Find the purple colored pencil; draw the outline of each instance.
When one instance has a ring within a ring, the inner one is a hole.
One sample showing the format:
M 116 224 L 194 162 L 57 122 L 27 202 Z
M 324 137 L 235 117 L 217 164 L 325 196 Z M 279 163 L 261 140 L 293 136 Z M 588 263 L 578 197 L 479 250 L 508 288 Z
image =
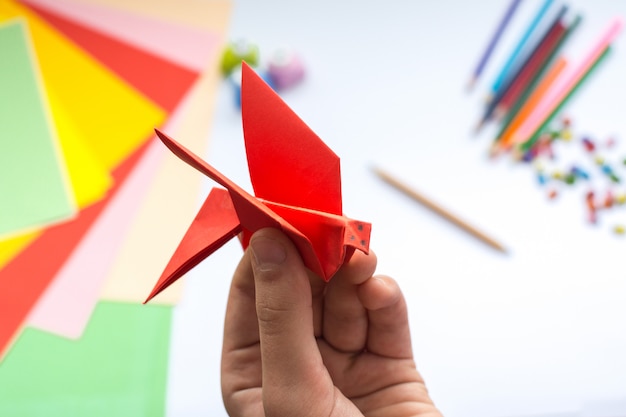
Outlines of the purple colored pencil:
M 512 0 L 489 43 L 478 64 L 469 83 L 470 90 L 472 88 L 482 72 L 496 45 L 517 8 L 521 0 Z

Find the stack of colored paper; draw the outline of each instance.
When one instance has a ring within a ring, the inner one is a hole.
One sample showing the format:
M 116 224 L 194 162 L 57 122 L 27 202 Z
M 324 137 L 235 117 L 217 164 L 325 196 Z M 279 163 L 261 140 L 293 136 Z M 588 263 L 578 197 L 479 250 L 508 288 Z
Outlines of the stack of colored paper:
M 168 292 L 149 305 L 142 304 L 196 211 L 200 192 L 200 178 L 173 158 L 164 158 L 167 149 L 154 137 L 154 127 L 184 139 L 187 146 L 201 153 L 207 142 L 215 91 L 219 79 L 218 58 L 230 9 L 229 1 L 198 2 L 193 0 L 0 0 L 0 241 L 0 416 L 61 415 L 163 415 L 171 315 L 181 289 Z

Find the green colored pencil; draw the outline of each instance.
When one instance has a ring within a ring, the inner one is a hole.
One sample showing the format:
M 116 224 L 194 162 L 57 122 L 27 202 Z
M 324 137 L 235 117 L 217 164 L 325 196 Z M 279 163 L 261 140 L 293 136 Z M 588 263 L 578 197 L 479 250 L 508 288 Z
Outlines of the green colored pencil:
M 502 126 L 498 133 L 494 139 L 494 143 L 497 143 L 508 128 L 516 115 L 526 102 L 539 83 L 554 60 L 562 47 L 571 35 L 580 24 L 582 20 L 581 16 L 577 15 L 557 43 L 537 72 L 531 79 L 528 86 L 511 108 L 507 113 L 502 123 Z
M 611 47 L 607 46 L 602 54 L 598 57 L 594 63 L 574 86 L 565 96 L 555 108 L 545 119 L 526 142 L 519 145 L 519 149 L 524 152 L 530 149 L 538 139 L 545 128 L 560 111 L 574 94 L 589 77 L 599 65 L 599 64 L 605 60 L 608 55 L 610 55 Z

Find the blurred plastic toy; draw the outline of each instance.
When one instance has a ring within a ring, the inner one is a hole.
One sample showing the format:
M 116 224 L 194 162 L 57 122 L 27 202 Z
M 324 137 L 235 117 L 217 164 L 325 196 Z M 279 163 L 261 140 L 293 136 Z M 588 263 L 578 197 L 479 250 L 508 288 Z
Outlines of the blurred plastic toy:
M 236 69 L 241 66 L 242 61 L 247 61 L 245 62 L 253 67 L 259 65 L 259 49 L 257 45 L 242 39 L 237 41 L 231 42 L 227 45 L 223 53 L 221 61 L 221 71 L 224 76 L 228 76 Z
M 278 90 L 289 88 L 298 84 L 304 78 L 305 72 L 304 66 L 299 56 L 292 51 L 285 49 L 280 49 L 275 52 L 271 58 L 268 68 L 269 75 L 273 82 L 273 83 Z

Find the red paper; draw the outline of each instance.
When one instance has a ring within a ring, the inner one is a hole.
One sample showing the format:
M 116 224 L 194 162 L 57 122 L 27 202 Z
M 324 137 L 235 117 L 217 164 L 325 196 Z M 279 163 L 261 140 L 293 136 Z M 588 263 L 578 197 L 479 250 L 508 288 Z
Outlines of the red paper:
M 199 157 L 157 129 L 157 134 L 166 146 L 181 159 L 215 181 L 226 189 L 213 189 L 181 242 L 149 297 L 147 302 L 241 231 L 244 247 L 253 232 L 265 227 L 281 228 L 296 245 L 307 267 L 326 281 L 330 280 L 342 264 L 347 261 L 356 249 L 368 253 L 371 224 L 350 219 L 342 215 L 339 159 L 251 68 L 244 63 L 242 74 L 242 116 L 247 155 L 251 178 L 256 197 L 248 193 Z
M 74 220 L 60 224 L 47 230 L 0 271 L 0 358 L 2 357 L 32 308 L 110 200 L 138 161 L 149 141 L 146 137 L 145 144 L 114 171 L 115 186 L 109 193 L 105 199 L 81 211 Z M 146 75 L 136 88 L 146 96 L 159 102 L 170 112 L 193 84 L 198 75 L 185 68 L 131 46 L 95 32 L 78 24 L 72 23 L 43 10 L 29 5 L 46 20 L 72 37 L 74 41 L 79 42 L 104 65 L 115 70 L 120 77 L 130 82 L 138 82 L 140 73 Z
M 0 357 L 16 335 L 25 318 L 35 303 L 86 231 L 99 215 L 127 177 L 147 147 L 147 142 L 113 172 L 115 184 L 105 199 L 98 202 L 85 209 L 81 210 L 74 220 L 47 228 L 29 247 L 14 258 L 0 271 L 0 350 Z
M 53 27 L 88 52 L 97 60 L 118 76 L 140 91 L 157 104 L 167 111 L 172 111 L 177 105 L 182 97 L 199 76 L 199 74 L 173 62 L 106 35 L 88 27 L 65 18 L 60 15 L 31 3 L 24 4 Z

